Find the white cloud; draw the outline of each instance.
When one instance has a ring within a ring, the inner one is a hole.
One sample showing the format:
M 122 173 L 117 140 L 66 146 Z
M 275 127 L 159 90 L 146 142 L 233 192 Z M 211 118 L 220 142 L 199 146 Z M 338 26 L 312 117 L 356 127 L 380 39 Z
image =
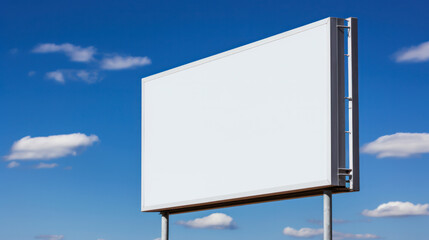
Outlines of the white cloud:
M 58 164 L 54 163 L 49 164 L 45 163 L 39 163 L 39 164 L 34 167 L 34 168 L 39 169 L 49 169 L 54 168 L 58 166 Z
M 102 79 L 100 76 L 104 71 L 102 70 L 121 70 L 139 67 L 151 64 L 151 59 L 146 56 L 141 57 L 139 56 L 121 56 L 117 54 L 107 53 L 96 55 L 97 50 L 94 46 L 83 47 L 67 43 L 62 44 L 48 43 L 44 43 L 36 46 L 32 51 L 34 53 L 64 53 L 71 61 L 80 62 L 86 62 L 88 67 L 81 69 L 59 69 L 45 73 L 45 77 L 47 78 L 63 84 L 69 80 L 82 81 L 89 83 L 94 83 Z M 30 77 L 35 75 L 35 70 L 28 73 Z M 100 60 L 99 56 L 103 56 Z
M 75 72 L 75 74 L 78 79 L 88 83 L 92 83 L 96 82 L 99 78 L 98 73 L 97 71 L 89 71 L 83 70 L 79 70 Z
M 63 72 L 61 70 L 57 70 L 55 71 L 46 73 L 46 77 L 49 79 L 52 79 L 60 83 L 65 83 L 65 80 Z
M 396 55 L 396 61 L 399 62 L 421 62 L 429 60 L 429 41 L 427 41 L 417 46 L 413 46 L 398 52 Z
M 287 227 L 283 229 L 283 234 L 286 235 L 295 237 L 306 238 L 312 237 L 323 234 L 323 229 L 304 228 L 302 228 L 298 230 L 295 229 L 290 227 Z
M 337 240 L 348 239 L 379 239 L 380 237 L 376 235 L 372 234 L 355 234 L 347 233 L 335 232 L 334 230 L 333 235 L 333 239 Z
M 19 164 L 21 163 L 15 162 L 17 161 L 14 161 L 10 162 L 7 166 L 7 168 L 15 168 L 21 165 Z
M 65 83 L 66 80 L 83 81 L 87 83 L 94 83 L 98 81 L 99 80 L 99 76 L 98 71 L 77 70 L 73 70 L 70 69 L 66 70 L 58 70 L 51 72 L 46 73 L 46 77 L 49 79 L 52 79 L 56 81 L 61 83 Z
M 285 227 L 282 234 L 286 235 L 299 238 L 311 238 L 316 236 L 323 235 L 323 229 L 321 228 L 316 229 L 312 228 L 302 228 L 298 230 L 290 227 Z M 375 239 L 379 238 L 379 236 L 372 234 L 358 234 L 344 233 L 333 231 L 333 239 L 339 240 L 346 239 Z
M 415 204 L 408 202 L 393 201 L 379 205 L 376 209 L 372 210 L 363 210 L 362 214 L 369 217 L 395 217 L 408 216 L 425 215 L 429 215 L 429 204 Z
M 35 236 L 36 239 L 49 240 L 60 240 L 64 239 L 64 236 L 62 235 L 38 235 L 40 236 Z
M 161 240 L 161 238 L 156 238 L 153 240 Z
M 193 220 L 185 221 L 181 221 L 177 222 L 177 224 L 192 228 L 201 228 L 222 229 L 233 229 L 236 227 L 234 221 L 233 223 L 233 218 L 223 213 L 214 213 L 202 218 L 197 218 Z
M 397 133 L 392 135 L 386 135 L 378 138 L 378 139 L 363 146 L 362 152 L 372 154 L 376 154 L 377 158 L 392 157 L 408 157 L 412 155 L 425 153 L 429 153 L 429 133 Z
M 63 53 L 69 57 L 71 61 L 80 62 L 88 62 L 94 59 L 93 58 L 93 57 L 96 52 L 95 48 L 91 46 L 84 48 L 68 43 L 60 44 L 48 43 L 44 43 L 46 44 L 41 44 L 35 47 L 33 50 L 34 53 L 50 53 L 59 52 Z
M 76 155 L 78 150 L 85 147 L 90 146 L 95 142 L 99 141 L 99 139 L 96 135 L 92 135 L 88 136 L 84 134 L 80 133 L 72 133 L 74 134 L 55 135 L 43 137 L 33 137 L 27 136 L 19 140 L 14 143 L 11 149 L 11 153 L 7 156 L 6 155 L 6 160 L 29 160 L 40 159 L 47 160 L 55 158 L 63 157 L 69 155 Z
M 101 59 L 96 58 L 97 49 L 93 46 L 83 47 L 67 43 L 62 44 L 48 43 L 44 43 L 36 46 L 32 51 L 34 53 L 62 53 L 69 57 L 70 61 L 81 62 L 85 62 L 89 64 L 91 61 L 97 63 L 96 68 L 89 69 L 89 68 L 79 70 L 73 69 L 60 69 L 45 73 L 46 78 L 50 79 L 63 84 L 69 80 L 83 81 L 87 83 L 94 83 L 101 80 L 99 73 L 105 70 L 119 70 L 139 67 L 151 64 L 151 59 L 145 56 L 144 57 L 136 56 L 121 56 L 117 54 L 106 53 L 102 55 L 105 56 Z M 33 76 L 36 72 L 34 71 L 30 71 L 27 76 Z
M 151 60 L 147 57 L 135 57 L 129 56 L 125 57 L 119 56 L 115 56 L 111 57 L 107 57 L 103 59 L 101 63 L 101 67 L 102 69 L 111 70 L 118 70 L 131 68 L 141 66 L 147 65 L 151 64 Z

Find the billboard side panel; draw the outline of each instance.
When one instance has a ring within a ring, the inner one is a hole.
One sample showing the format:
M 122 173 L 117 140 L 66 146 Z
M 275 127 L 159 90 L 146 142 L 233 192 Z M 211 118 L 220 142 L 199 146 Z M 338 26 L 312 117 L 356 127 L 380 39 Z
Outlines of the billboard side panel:
M 330 62 L 331 94 L 331 146 L 332 162 L 331 169 L 332 185 L 345 186 L 345 178 L 338 175 L 338 168 L 345 168 L 345 104 L 344 93 L 345 89 L 344 80 L 345 75 L 344 68 L 344 30 L 337 27 L 344 24 L 344 20 L 337 18 L 330 18 Z

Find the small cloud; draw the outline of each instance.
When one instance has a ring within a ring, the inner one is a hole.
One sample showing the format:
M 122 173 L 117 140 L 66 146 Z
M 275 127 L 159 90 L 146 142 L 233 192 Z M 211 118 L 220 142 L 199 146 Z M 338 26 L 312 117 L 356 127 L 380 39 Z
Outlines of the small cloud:
M 429 60 L 429 41 L 427 41 L 417 46 L 413 46 L 400 51 L 394 55 L 396 55 L 396 61 L 399 62 L 423 62 Z
M 373 234 L 355 234 L 347 233 L 335 232 L 334 230 L 333 234 L 333 238 L 334 240 L 351 239 L 378 239 L 381 237 Z
M 323 234 L 323 229 L 304 228 L 302 228 L 298 230 L 295 229 L 290 227 L 287 227 L 283 229 L 283 234 L 286 235 L 294 237 L 303 238 L 308 238 L 316 236 Z
M 115 56 L 111 57 L 107 57 L 103 59 L 101 63 L 101 67 L 102 69 L 111 70 L 119 70 L 132 68 L 151 64 L 151 60 L 147 57 L 136 57 L 128 56 L 124 57 L 120 56 Z
M 57 70 L 55 71 L 46 73 L 46 77 L 49 79 L 52 79 L 60 83 L 65 83 L 65 80 L 63 72 L 59 70 Z
M 49 169 L 54 168 L 58 166 L 58 164 L 54 163 L 49 164 L 45 163 L 40 163 L 33 168 L 38 169 Z
M 28 74 L 29 77 L 31 77 L 35 75 L 37 73 L 34 71 L 30 71 Z
M 311 238 L 316 236 L 323 235 L 323 229 L 321 228 L 316 229 L 312 228 L 302 228 L 298 230 L 290 227 L 285 227 L 282 234 L 298 238 Z M 379 236 L 372 234 L 358 234 L 344 233 L 333 231 L 333 239 L 339 240 L 346 239 L 376 239 L 380 238 Z
M 63 170 L 72 170 L 72 166 L 67 166 L 63 168 L 65 169 Z
M 78 80 L 81 80 L 87 83 L 95 83 L 99 78 L 98 72 L 96 71 L 89 71 L 83 70 L 79 70 L 75 72 L 75 74 Z M 71 78 L 73 78 L 72 76 Z
M 50 240 L 60 240 L 64 239 L 64 236 L 62 235 L 38 235 L 40 236 L 35 236 L 35 239 Z
M 237 227 L 233 221 L 233 218 L 223 213 L 214 213 L 202 218 L 197 218 L 193 220 L 185 221 L 180 221 L 176 223 L 190 228 L 199 228 L 220 229 L 233 229 Z
M 80 133 L 72 133 L 74 134 L 54 135 L 43 137 L 33 137 L 27 136 L 17 141 L 12 145 L 11 152 L 9 155 L 5 156 L 5 160 L 31 160 L 38 159 L 47 160 L 66 156 L 71 155 L 76 156 L 78 149 L 90 146 L 95 142 L 99 142 L 99 138 L 95 135 L 87 135 Z
M 367 144 L 362 147 L 362 152 L 370 154 L 376 154 L 377 158 L 394 157 L 407 157 L 418 154 L 429 153 L 429 133 L 395 133 L 397 134 L 381 136 L 374 141 Z
M 362 214 L 369 217 L 395 217 L 412 216 L 425 215 L 429 215 L 429 204 L 415 204 L 408 202 L 393 201 L 379 205 L 375 210 L 363 210 Z
M 161 240 L 161 238 L 154 238 L 156 239 L 152 239 L 155 240 Z
M 46 73 L 45 75 L 47 79 L 51 79 L 57 82 L 65 84 L 64 83 L 70 80 L 83 81 L 87 83 L 94 83 L 101 80 L 99 73 L 103 73 L 103 70 L 119 70 L 135 68 L 151 64 L 151 59 L 146 56 L 141 57 L 139 56 L 122 56 L 115 54 L 106 53 L 100 56 L 105 56 L 100 59 L 96 56 L 97 50 L 94 46 L 84 47 L 74 45 L 70 43 L 59 44 L 51 43 L 44 43 L 36 46 L 31 52 L 42 54 L 49 53 L 61 53 L 66 55 L 71 61 L 78 62 L 86 62 L 88 66 L 92 62 L 98 63 L 89 70 L 87 69 L 76 70 L 70 69 L 60 69 Z M 32 76 L 36 73 L 32 71 L 27 75 Z
M 92 46 L 91 46 L 84 48 L 69 43 L 59 44 L 50 43 L 46 43 L 44 44 L 40 44 L 34 48 L 32 52 L 35 53 L 54 53 L 56 52 L 63 53 L 70 58 L 71 61 L 78 62 L 88 62 L 92 60 L 96 52 L 96 49 Z
M 10 162 L 7 166 L 7 168 L 15 168 L 21 165 L 19 164 L 21 163 L 15 162 L 17 161 L 14 161 Z
M 65 83 L 66 80 L 83 81 L 87 83 L 94 83 L 98 81 L 99 80 L 99 76 L 98 71 L 78 70 L 72 70 L 68 69 L 70 70 L 58 70 L 51 72 L 46 73 L 46 76 L 48 79 L 52 79 L 56 81 L 61 83 Z

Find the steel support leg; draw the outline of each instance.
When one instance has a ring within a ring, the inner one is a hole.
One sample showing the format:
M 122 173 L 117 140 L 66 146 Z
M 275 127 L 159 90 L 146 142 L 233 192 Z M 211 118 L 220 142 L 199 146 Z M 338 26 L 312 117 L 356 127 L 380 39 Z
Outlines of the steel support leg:
M 169 236 L 169 214 L 165 212 L 161 212 L 162 218 L 162 223 L 161 236 L 161 240 L 168 240 Z
M 332 240 L 332 192 L 330 191 L 324 191 L 323 195 L 324 203 L 324 240 Z

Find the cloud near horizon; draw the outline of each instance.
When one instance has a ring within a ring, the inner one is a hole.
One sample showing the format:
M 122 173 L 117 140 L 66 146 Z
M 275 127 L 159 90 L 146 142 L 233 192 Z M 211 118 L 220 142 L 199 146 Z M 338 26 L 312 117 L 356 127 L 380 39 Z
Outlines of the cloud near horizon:
M 178 221 L 177 223 L 178 225 L 182 225 L 191 228 L 197 228 L 218 229 L 234 229 L 236 228 L 236 224 L 234 223 L 233 218 L 223 213 L 214 213 L 202 218 L 197 218 L 193 220 L 185 221 Z
M 48 160 L 63 157 L 70 155 L 77 155 L 78 150 L 92 145 L 94 142 L 98 142 L 99 138 L 95 135 L 87 135 L 80 133 L 75 133 L 71 134 L 54 135 L 43 137 L 35 137 L 27 136 L 17 141 L 12 146 L 10 155 L 5 156 L 5 159 L 9 161 L 14 160 Z
M 64 235 L 39 235 L 34 237 L 36 238 L 34 239 L 50 240 L 60 240 L 64 239 Z
M 323 229 L 306 228 L 302 228 L 298 230 L 290 227 L 287 227 L 283 229 L 283 234 L 286 235 L 294 237 L 298 237 L 308 238 L 316 236 L 323 234 Z
M 428 61 L 429 59 L 429 41 L 421 43 L 417 46 L 413 46 L 400 51 L 396 53 L 396 61 L 399 62 L 421 62 Z
M 125 56 L 127 57 L 119 56 L 115 56 L 111 57 L 107 57 L 101 60 L 101 68 L 107 70 L 119 70 L 132 68 L 140 66 L 143 66 L 151 64 L 151 60 L 147 57 L 141 57 Z
M 78 62 L 88 62 L 94 60 L 93 56 L 94 56 L 96 52 L 96 48 L 92 46 L 91 46 L 84 48 L 68 43 L 61 44 L 49 43 L 43 43 L 45 44 L 40 44 L 34 48 L 32 52 L 35 53 L 63 53 L 67 56 L 68 56 L 71 61 Z
M 410 202 L 392 201 L 391 202 L 380 204 L 376 209 L 372 210 L 367 210 L 367 209 L 362 212 L 362 215 L 370 217 L 401 217 L 410 216 L 429 215 L 429 204 L 414 204 Z
M 316 229 L 312 228 L 302 228 L 298 230 L 291 227 L 285 227 L 283 231 L 284 236 L 285 235 L 290 236 L 298 238 L 311 238 L 316 236 L 323 235 L 323 229 L 321 228 Z M 333 239 L 337 240 L 348 239 L 376 239 L 380 238 L 379 236 L 372 234 L 358 234 L 344 233 L 333 231 Z
M 382 136 L 374 141 L 364 145 L 362 148 L 362 153 L 375 154 L 377 158 L 394 157 L 407 157 L 411 156 L 425 153 L 429 153 L 429 133 L 397 133 L 395 134 Z

